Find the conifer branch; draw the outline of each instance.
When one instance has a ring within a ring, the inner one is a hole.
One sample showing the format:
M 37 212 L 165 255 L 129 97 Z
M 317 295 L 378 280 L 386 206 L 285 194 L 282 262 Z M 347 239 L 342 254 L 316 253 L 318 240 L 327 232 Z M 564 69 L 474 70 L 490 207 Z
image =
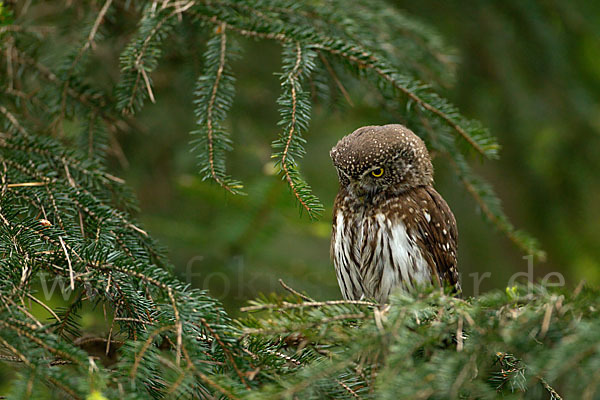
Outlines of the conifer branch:
M 158 46 L 161 42 L 172 29 L 173 18 L 186 11 L 194 5 L 194 1 L 188 1 L 183 4 L 175 3 L 171 4 L 165 3 L 156 14 L 152 7 L 148 7 L 140 24 L 139 37 L 131 43 L 121 56 L 121 67 L 123 74 L 122 80 L 118 87 L 118 108 L 125 114 L 132 114 L 142 106 L 145 98 L 144 91 L 140 90 L 141 80 L 147 82 L 146 92 L 151 96 L 151 81 L 147 74 L 155 69 L 161 52 Z
M 306 295 L 301 293 L 287 285 L 282 279 L 277 280 L 283 288 L 288 291 L 294 295 L 299 297 L 305 301 L 312 302 L 315 300 Z
M 210 172 L 214 180 L 220 185 L 231 193 L 235 193 L 234 189 L 222 181 L 215 169 L 215 160 L 213 119 L 213 112 L 220 82 L 223 75 L 225 64 L 227 40 L 226 30 L 227 24 L 223 24 L 218 27 L 217 34 L 220 34 L 220 41 L 219 62 L 210 98 L 208 102 L 206 123 L 207 127 L 208 153 L 210 168 Z
M 219 336 L 210 326 L 204 318 L 200 318 L 200 321 L 206 330 L 207 330 L 220 346 L 223 350 L 226 356 L 233 367 L 240 380 L 249 391 L 251 388 L 241 372 L 238 367 L 234 360 L 229 348 L 224 343 Z
M 65 352 L 49 345 L 44 341 L 30 333 L 21 328 L 7 322 L 0 320 L 0 326 L 12 330 L 22 337 L 25 337 L 39 346 L 47 350 L 51 353 L 56 355 L 61 358 L 68 360 L 74 363 L 79 363 L 80 360 Z
M 301 79 L 309 75 L 314 67 L 314 61 L 315 53 L 307 49 L 303 49 L 300 42 L 284 43 L 284 72 L 281 76 L 283 91 L 277 102 L 282 106 L 280 110 L 282 118 L 279 124 L 285 129 L 278 140 L 273 142 L 273 149 L 280 150 L 273 154 L 281 171 L 291 190 L 302 209 L 306 211 L 310 218 L 317 218 L 323 210 L 323 206 L 318 199 L 312 192 L 310 187 L 300 175 L 298 169 L 298 165 L 295 159 L 304 156 L 303 140 L 301 130 L 307 130 L 310 117 L 310 105 L 306 93 L 302 90 Z
M 231 150 L 229 135 L 222 125 L 231 106 L 235 93 L 234 80 L 229 63 L 236 57 L 237 47 L 233 39 L 228 38 L 227 33 L 228 26 L 224 23 L 217 26 L 213 38 L 209 40 L 205 56 L 205 71 L 198 79 L 195 94 L 197 98 L 195 102 L 197 106 L 195 110 L 198 128 L 190 133 L 198 137 L 193 140 L 193 150 L 197 151 L 203 179 L 212 179 L 229 192 L 233 194 L 242 194 L 243 184 L 227 175 L 225 163 L 225 152 Z
M 25 129 L 23 127 L 19 122 L 15 116 L 4 107 L 4 106 L 0 105 L 0 113 L 4 114 L 5 116 L 10 122 L 21 134 L 25 136 L 29 136 Z M 3 135 L 10 135 L 7 133 Z
M 281 158 L 281 165 L 286 179 L 295 196 L 302 206 L 309 214 L 312 212 L 311 208 L 307 205 L 299 194 L 290 173 L 288 166 L 288 155 L 290 150 L 290 146 L 294 138 L 296 123 L 297 99 L 295 83 L 300 72 L 300 64 L 302 60 L 302 51 L 300 45 L 300 43 L 296 42 L 296 60 L 292 70 L 290 72 L 287 77 L 287 81 L 291 83 L 290 87 L 291 93 L 291 99 L 292 103 L 291 108 L 291 121 Z
M 499 146 L 487 131 L 476 124 L 462 120 L 456 109 L 440 98 L 430 93 L 426 95 L 439 105 L 438 107 L 417 93 L 422 90 L 422 83 L 400 76 L 391 68 L 373 54 L 355 44 L 349 46 L 329 37 L 325 37 L 315 32 L 307 35 L 306 41 L 310 48 L 324 51 L 342 58 L 363 69 L 372 70 L 380 77 L 424 109 L 437 116 L 447 124 L 474 149 L 483 156 L 496 159 Z M 254 31 L 238 27 L 238 32 L 244 35 L 286 41 L 293 40 L 283 32 L 268 32 L 269 26 L 264 26 L 268 33 Z M 217 18 L 211 18 L 211 23 L 223 23 Z M 472 125 L 468 133 L 463 124 Z M 403 80 L 411 86 L 403 84 Z M 476 133 L 477 137 L 471 134 Z
M 79 92 L 68 85 L 66 93 L 73 99 L 79 102 L 83 106 L 91 109 L 95 115 L 99 115 L 112 126 L 116 125 L 123 120 L 119 120 L 108 112 L 105 108 L 108 101 L 104 98 L 96 95 L 93 97 L 85 93 Z M 35 60 L 25 53 L 16 49 L 13 51 L 15 54 L 15 61 L 24 66 L 31 67 L 41 74 L 42 77 L 55 85 L 62 87 L 62 81 L 45 65 L 36 60 Z M 124 183 L 124 181 L 118 178 L 110 176 L 112 180 Z M 38 99 L 33 98 L 32 101 L 36 101 Z
M 22 362 L 29 367 L 31 366 L 31 362 L 27 358 L 25 355 L 20 352 L 14 347 L 4 339 L 0 336 L 0 342 L 3 346 L 11 351 L 11 353 L 15 355 L 17 360 L 21 361 Z
M 113 0 L 106 0 L 97 17 L 84 43 L 76 54 L 65 75 L 61 97 L 61 103 L 59 120 L 64 119 L 67 97 L 69 91 L 71 76 L 77 65 L 82 59 L 87 50 L 91 48 L 99 28 L 104 19 Z
M 139 352 L 136 354 L 133 365 L 130 371 L 129 376 L 133 379 L 137 375 L 137 371 L 143 358 L 145 353 L 147 352 L 156 336 L 157 336 L 163 332 L 176 328 L 175 325 L 167 325 L 158 328 L 152 332 L 144 342 Z
M 394 76 L 394 73 L 379 66 L 380 61 L 374 56 L 365 51 L 358 48 L 351 48 L 347 51 L 339 50 L 323 44 L 315 44 L 314 48 L 329 52 L 331 54 L 339 56 L 355 64 L 361 68 L 370 69 L 417 104 L 426 110 L 439 117 L 444 121 L 475 149 L 479 153 L 483 156 L 491 158 L 495 158 L 499 146 L 494 143 L 486 143 L 486 149 L 470 135 L 460 124 L 456 122 L 456 117 L 453 117 L 427 101 L 426 101 L 413 90 L 402 84 L 398 78 Z
M 204 382 L 210 386 L 214 388 L 219 392 L 224 395 L 228 398 L 234 400 L 239 400 L 240 398 L 236 396 L 210 378 L 205 374 L 197 369 L 193 363 L 186 354 L 188 361 L 192 367 L 196 376 L 197 376 Z
M 378 304 L 373 302 L 360 300 L 331 300 L 333 301 L 314 302 L 310 302 L 294 303 L 284 302 L 280 305 L 276 304 L 259 304 L 251 306 L 243 307 L 239 310 L 242 312 L 251 312 L 272 309 L 289 309 L 309 307 L 323 307 L 328 306 L 351 305 L 362 305 L 372 307 L 378 306 Z
M 354 104 L 349 94 L 339 79 L 337 75 L 333 69 L 330 64 L 320 51 L 319 56 L 321 61 L 322 61 L 330 75 L 334 81 L 336 85 L 350 106 L 354 108 Z

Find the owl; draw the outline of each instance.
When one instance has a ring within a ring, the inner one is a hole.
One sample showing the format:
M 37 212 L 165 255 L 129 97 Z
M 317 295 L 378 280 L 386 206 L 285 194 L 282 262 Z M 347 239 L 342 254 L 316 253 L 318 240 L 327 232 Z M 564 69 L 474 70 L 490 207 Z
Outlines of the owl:
M 365 126 L 342 138 L 329 153 L 337 170 L 340 187 L 334 203 L 331 254 L 340 288 L 344 298 L 350 300 L 373 298 L 383 304 L 393 290 L 400 288 L 409 291 L 421 285 L 429 284 L 453 286 L 456 292 L 461 292 L 457 267 L 457 228 L 455 218 L 446 202 L 433 187 L 433 168 L 429 154 L 423 141 L 410 130 L 398 123 L 380 126 Z

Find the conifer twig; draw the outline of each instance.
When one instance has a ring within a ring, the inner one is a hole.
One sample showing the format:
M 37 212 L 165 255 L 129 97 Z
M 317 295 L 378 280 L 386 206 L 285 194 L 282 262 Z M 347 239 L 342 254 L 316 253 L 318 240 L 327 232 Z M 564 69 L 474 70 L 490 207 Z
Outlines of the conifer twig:
M 184 346 L 183 350 L 183 354 L 187 361 L 189 366 L 193 369 L 195 374 L 204 382 L 210 386 L 216 389 L 230 399 L 238 400 L 238 398 L 231 393 L 220 385 L 215 382 L 206 375 L 197 369 L 190 357 L 187 351 Z
M 281 305 L 277 304 L 263 304 L 251 306 L 243 307 L 239 310 L 242 312 L 250 312 L 263 310 L 276 309 L 287 309 L 309 307 L 322 307 L 327 306 L 350 305 L 364 305 L 372 307 L 378 306 L 379 304 L 373 302 L 361 300 L 333 300 L 331 301 L 311 302 L 295 303 L 283 302 Z
M 67 91 L 68 86 L 68 77 L 82 57 L 87 50 L 91 47 L 93 47 L 93 43 L 94 39 L 103 20 L 113 0 L 107 0 L 103 6 L 98 14 L 85 42 L 72 62 L 67 74 L 67 78 L 65 80 L 64 78 L 65 84 L 63 91 L 63 96 L 65 96 Z
M 134 362 L 129 375 L 132 379 L 136 376 L 139 366 L 144 355 L 151 345 L 155 337 L 161 333 L 177 327 L 174 325 L 166 325 L 156 329 L 156 330 L 151 333 L 142 346 L 139 353 L 136 354 Z
M 59 240 L 64 251 L 68 266 L 69 269 L 70 287 L 73 292 L 74 289 L 74 274 L 71 262 L 68 251 L 62 238 L 62 236 L 59 236 Z
M 314 302 L 315 300 L 310 297 L 299 292 L 289 286 L 281 279 L 278 280 L 280 284 L 284 289 L 308 302 Z
M 354 107 L 354 104 L 349 94 L 339 79 L 337 75 L 326 58 L 325 58 L 321 52 L 318 52 L 320 58 L 327 70 L 338 87 L 338 88 L 344 97 L 351 107 Z
M 296 82 L 300 73 L 300 65 L 302 57 L 302 51 L 300 46 L 300 42 L 296 42 L 296 61 L 294 66 L 288 75 L 286 82 L 290 85 L 292 105 L 291 108 L 291 121 L 289 130 L 287 134 L 287 139 L 282 153 L 281 162 L 281 166 L 284 172 L 284 175 L 294 195 L 305 210 L 311 215 L 313 211 L 311 207 L 306 203 L 298 191 L 290 173 L 288 165 L 288 159 L 290 147 L 296 133 L 296 119 L 297 105 Z
M 550 397 L 554 400 L 562 400 L 563 398 L 558 394 L 554 388 L 550 386 L 544 378 L 540 376 L 538 376 L 538 378 L 544 387 L 552 397 Z
M 16 358 L 21 361 L 28 366 L 32 365 L 25 355 L 20 352 L 14 347 L 9 343 L 1 337 L 0 338 L 0 342 L 8 349 L 14 354 L 18 357 Z
M 156 103 L 152 89 L 149 78 L 144 68 L 141 68 L 140 70 L 144 80 L 148 94 L 149 98 L 152 103 Z
M 113 0 L 107 0 L 100 11 L 89 34 L 86 42 L 81 51 L 81 53 L 85 52 L 88 48 L 93 46 L 94 39 L 103 20 Z
M 251 389 L 247 382 L 244 378 L 242 373 L 239 369 L 233 358 L 229 349 L 221 339 L 217 333 L 212 329 L 208 323 L 205 318 L 200 318 L 200 320 L 203 325 L 211 334 L 219 344 L 228 359 L 232 365 L 238 376 L 247 389 Z
M 122 110 L 124 111 L 133 109 L 133 104 L 135 100 L 135 95 L 139 85 L 140 77 L 144 68 L 143 58 L 152 40 L 160 31 L 162 27 L 169 19 L 175 15 L 185 11 L 194 5 L 194 1 L 189 1 L 162 18 L 147 35 L 142 43 L 134 64 L 136 71 L 136 76 L 135 83 L 130 96 L 127 107 Z
M 116 319 L 119 311 L 119 307 L 121 303 L 120 300 L 115 307 L 108 335 L 106 342 L 105 355 L 109 355 L 110 347 L 112 336 L 114 325 Z
M 283 353 L 270 349 L 266 349 L 267 353 L 271 354 L 286 360 L 287 361 L 297 366 L 301 366 L 302 364 L 301 362 L 294 358 Z
M 27 292 L 26 296 L 35 302 L 40 305 L 47 311 L 60 323 L 62 322 L 61 320 L 58 316 L 50 307 L 34 296 Z
M 218 175 L 215 168 L 214 149 L 213 115 L 213 111 L 220 82 L 224 71 L 227 43 L 227 36 L 226 34 L 227 24 L 223 23 L 217 27 L 217 32 L 220 36 L 220 49 L 218 65 L 209 101 L 207 107 L 207 115 L 206 122 L 207 128 L 208 154 L 211 177 L 222 187 L 231 193 L 234 193 L 233 189 L 222 180 Z
M 167 293 L 171 302 L 172 307 L 174 311 L 176 332 L 177 337 L 176 340 L 176 365 L 179 366 L 180 362 L 182 344 L 183 337 L 182 339 L 183 331 L 182 322 L 180 318 L 180 315 L 174 295 L 171 287 L 167 285 Z
M 0 326 L 10 329 L 14 331 L 22 337 L 25 337 L 39 346 L 60 357 L 71 361 L 75 363 L 79 363 L 77 359 L 71 355 L 61 350 L 55 348 L 49 345 L 45 342 L 39 338 L 28 332 L 16 326 L 5 321 L 0 320 Z
M 360 399 L 360 396 L 353 390 L 350 387 L 340 380 L 336 378 L 336 382 L 341 386 L 356 399 Z
M 0 113 L 4 114 L 6 117 L 10 122 L 23 136 L 28 137 L 30 136 L 24 128 L 19 122 L 17 118 L 9 111 L 4 107 L 5 106 L 0 105 Z
M 21 183 L 18 183 L 6 184 L 7 189 L 8 188 L 27 187 L 31 187 L 42 186 L 47 185 L 47 182 L 25 182 Z
M 73 60 L 67 72 L 67 77 L 62 81 L 64 82 L 61 97 L 61 104 L 59 121 L 63 120 L 65 113 L 67 96 L 70 85 L 70 77 L 76 65 L 80 61 L 87 50 L 93 45 L 93 41 L 102 22 L 113 0 L 107 0 L 98 15 L 83 46 L 82 46 Z

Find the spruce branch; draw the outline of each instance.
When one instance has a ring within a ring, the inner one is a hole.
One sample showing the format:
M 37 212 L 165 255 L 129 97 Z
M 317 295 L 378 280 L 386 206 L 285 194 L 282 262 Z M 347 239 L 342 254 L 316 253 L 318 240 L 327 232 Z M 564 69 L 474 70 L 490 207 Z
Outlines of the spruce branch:
M 92 95 L 75 89 L 68 84 L 66 93 L 74 100 L 81 104 L 85 108 L 90 109 L 92 115 L 100 116 L 113 131 L 118 126 L 123 125 L 124 122 L 131 123 L 130 121 L 124 121 L 112 115 L 106 108 L 109 100 L 101 94 L 97 92 Z M 13 52 L 15 56 L 15 61 L 24 67 L 30 68 L 49 82 L 59 87 L 63 87 L 63 83 L 59 77 L 47 66 L 25 53 L 15 48 Z M 31 97 L 31 101 L 41 106 L 46 112 L 50 111 L 46 105 L 40 102 L 37 97 Z M 116 181 L 124 182 L 118 178 L 111 177 Z
M 94 41 L 101 24 L 105 18 L 113 0 L 106 0 L 106 1 L 97 16 L 84 43 L 72 58 L 74 58 L 67 68 L 64 75 L 62 92 L 61 96 L 61 100 L 59 120 L 60 122 L 65 116 L 67 99 L 70 86 L 72 82 L 72 76 L 74 71 L 88 50 L 93 47 Z
M 387 66 L 368 52 L 358 47 L 341 46 L 335 42 L 333 46 L 326 43 L 315 43 L 314 48 L 322 50 L 345 59 L 361 68 L 372 70 L 381 78 L 403 94 L 420 107 L 440 118 L 456 132 L 474 149 L 483 156 L 496 159 L 499 146 L 487 131 L 478 123 L 466 120 L 458 114 L 458 110 L 436 94 L 427 92 L 425 87 L 420 82 L 412 80 L 395 72 L 391 67 Z M 337 44 L 340 48 L 333 47 Z
M 310 28 L 300 35 L 292 29 L 288 31 L 281 25 L 260 24 L 260 30 L 240 27 L 241 21 L 224 21 L 214 17 L 201 16 L 200 18 L 215 24 L 226 22 L 241 34 L 249 36 L 272 39 L 286 42 L 301 39 L 309 49 L 320 50 L 342 58 L 360 69 L 373 71 L 378 78 L 389 84 L 423 109 L 438 117 L 449 126 L 475 150 L 480 154 L 488 158 L 496 158 L 499 146 L 489 132 L 477 122 L 467 120 L 459 114 L 457 109 L 445 100 L 435 94 L 420 82 L 400 74 L 383 60 L 379 59 L 375 54 L 355 43 L 347 43 L 337 39 L 322 35 Z
M 326 59 L 320 51 L 319 53 L 319 57 L 321 61 L 325 66 L 330 75 L 334 81 L 336 85 L 350 106 L 354 108 L 354 104 L 349 94 L 341 82 L 334 70 Z
M 122 54 L 120 59 L 122 75 L 121 81 L 117 87 L 117 108 L 124 114 L 133 114 L 141 108 L 147 96 L 152 98 L 151 81 L 148 74 L 158 66 L 158 59 L 162 54 L 160 44 L 171 32 L 180 15 L 194 5 L 194 1 L 187 2 L 165 3 L 157 11 L 155 6 L 150 5 L 145 9 L 143 18 L 140 22 L 140 26 L 137 37 L 130 43 Z M 141 80 L 144 81 L 145 90 L 141 89 Z
M 311 307 L 337 306 L 342 305 L 362 305 L 372 307 L 378 306 L 378 304 L 373 302 L 361 300 L 333 300 L 329 301 L 318 302 L 312 301 L 307 301 L 299 303 L 294 303 L 284 302 L 280 305 L 276 304 L 258 304 L 241 308 L 240 312 L 250 312 L 273 309 L 289 309 Z
M 227 175 L 225 164 L 225 152 L 231 150 L 229 135 L 222 125 L 232 104 L 235 92 L 234 84 L 235 80 L 232 74 L 229 64 L 236 56 L 236 46 L 231 38 L 228 45 L 227 25 L 223 23 L 216 27 L 214 37 L 208 41 L 205 57 L 205 71 L 198 79 L 196 92 L 195 109 L 198 128 L 190 133 L 200 137 L 192 141 L 194 151 L 198 152 L 198 157 L 202 175 L 204 179 L 211 178 L 230 193 L 235 194 L 242 194 L 243 184 Z
M 275 151 L 272 157 L 276 159 L 276 163 L 301 207 L 301 210 L 305 210 L 310 218 L 317 218 L 324 209 L 317 197 L 313 194 L 310 187 L 300 175 L 296 159 L 302 158 L 305 152 L 303 146 L 304 140 L 301 135 L 302 131 L 307 130 L 310 117 L 310 105 L 307 93 L 302 88 L 301 83 L 303 79 L 309 76 L 314 67 L 314 58 L 316 54 L 312 51 L 302 47 L 301 42 L 284 43 L 284 71 L 281 77 L 283 92 L 278 101 L 282 118 L 279 124 L 285 130 L 272 145 Z
M 449 297 L 436 290 L 411 294 L 397 293 L 380 318 L 356 318 L 350 323 L 338 317 L 348 312 L 357 312 L 360 308 L 350 304 L 345 308 L 326 307 L 286 308 L 272 302 L 266 318 L 243 320 L 247 337 L 281 346 L 277 352 L 293 352 L 303 367 L 279 381 L 277 388 L 263 388 L 260 393 L 266 398 L 279 395 L 283 391 L 289 395 L 335 397 L 337 378 L 347 384 L 358 394 L 374 391 L 378 396 L 433 397 L 438 398 L 471 397 L 476 393 L 492 397 L 510 393 L 525 394 L 539 385 L 552 396 L 559 396 L 548 382 L 558 383 L 563 373 L 580 374 L 568 366 L 555 371 L 557 346 L 579 365 L 593 365 L 600 355 L 596 346 L 589 348 L 590 328 L 585 321 L 596 318 L 588 311 L 581 315 L 570 314 L 570 310 L 581 300 L 569 293 L 564 297 L 541 286 L 530 287 L 518 286 L 509 294 L 499 291 L 488 293 L 477 299 L 460 300 Z M 525 338 L 519 332 L 541 328 L 549 318 L 549 332 L 553 330 L 552 339 L 548 333 L 541 339 Z M 468 322 L 459 329 L 463 342 L 461 352 L 455 346 L 457 327 L 461 320 Z M 375 379 L 367 380 L 367 366 L 377 371 Z M 550 304 L 556 304 L 556 315 L 546 313 Z M 340 364 L 347 367 L 346 372 L 334 371 Z M 492 353 L 497 348 L 512 350 Z M 375 307 L 372 315 L 383 312 Z M 593 377 L 582 377 L 588 383 Z M 304 386 L 311 381 L 311 387 Z
M 294 295 L 299 297 L 305 301 L 312 302 L 315 300 L 306 295 L 301 293 L 287 285 L 282 279 L 277 280 L 283 288 L 288 291 Z
M 0 105 L 0 113 L 1 113 L 5 116 L 15 129 L 17 129 L 22 135 L 27 136 L 29 136 L 27 132 L 14 115 L 4 107 L 5 106 Z
M 2 197 L 0 201 L 0 253 L 11 256 L 1 259 L 0 275 L 14 269 L 13 264 L 17 258 L 28 254 L 28 260 L 18 277 L 19 293 L 31 297 L 31 281 L 43 269 L 55 277 L 66 277 L 68 290 L 73 289 L 80 293 L 65 311 L 51 307 L 56 324 L 46 325 L 30 316 L 32 323 L 12 333 L 27 338 L 30 344 L 22 343 L 27 348 L 48 342 L 42 338 L 38 340 L 33 331 L 41 329 L 64 337 L 67 343 L 74 342 L 80 335 L 77 318 L 79 308 L 84 302 L 101 300 L 112 307 L 115 313 L 113 321 L 129 332 L 133 340 L 140 340 L 148 326 L 139 321 L 151 321 L 154 327 L 173 326 L 167 332 L 174 344 L 173 359 L 176 366 L 178 353 L 187 362 L 186 354 L 193 353 L 197 364 L 204 364 L 205 358 L 228 354 L 236 365 L 240 365 L 240 376 L 244 377 L 246 367 L 231 337 L 230 327 L 222 312 L 206 304 L 214 304 L 211 298 L 189 291 L 158 263 L 161 254 L 153 255 L 155 244 L 148 238 L 148 234 L 131 221 L 126 211 L 117 210 L 105 193 L 109 186 L 119 189 L 122 185 L 106 178 L 102 167 L 76 153 L 65 151 L 53 140 L 33 135 L 24 136 L 17 131 L 10 135 L 3 135 L 0 150 L 0 170 Z M 198 330 L 191 324 L 203 317 L 210 329 L 205 335 L 218 334 L 223 347 L 199 356 L 198 343 L 187 341 L 186 336 Z M 205 380 L 211 391 L 221 388 L 227 393 L 232 393 L 200 369 L 193 375 Z M 77 395 L 80 391 L 60 378 L 42 376 L 38 378 L 51 385 L 55 380 Z M 72 361 L 55 352 L 55 346 L 41 347 L 60 359 Z M 186 380 L 177 384 L 185 386 L 185 392 L 194 382 Z M 28 310 L 16 304 L 13 308 L 27 315 Z M 9 307 L 14 303 L 10 297 L 2 300 Z M 140 297 L 137 290 L 141 286 L 147 294 Z M 15 327 L 1 325 L 0 332 Z M 7 309 L 0 302 L 0 312 Z M 108 344 L 113 342 L 112 332 Z

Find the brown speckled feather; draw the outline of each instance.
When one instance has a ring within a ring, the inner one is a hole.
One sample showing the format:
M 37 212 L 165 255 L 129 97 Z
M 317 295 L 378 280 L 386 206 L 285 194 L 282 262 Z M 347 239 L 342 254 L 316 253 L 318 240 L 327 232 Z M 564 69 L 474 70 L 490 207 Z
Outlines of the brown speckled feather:
M 423 254 L 432 270 L 432 276 L 437 276 L 440 281 L 455 287 L 460 293 L 460 285 L 457 267 L 457 252 L 458 232 L 455 218 L 446 202 L 432 186 L 414 188 L 406 193 L 406 197 L 411 199 L 416 205 L 415 212 L 408 215 L 406 221 L 407 228 L 416 235 L 418 246 L 423 250 Z

